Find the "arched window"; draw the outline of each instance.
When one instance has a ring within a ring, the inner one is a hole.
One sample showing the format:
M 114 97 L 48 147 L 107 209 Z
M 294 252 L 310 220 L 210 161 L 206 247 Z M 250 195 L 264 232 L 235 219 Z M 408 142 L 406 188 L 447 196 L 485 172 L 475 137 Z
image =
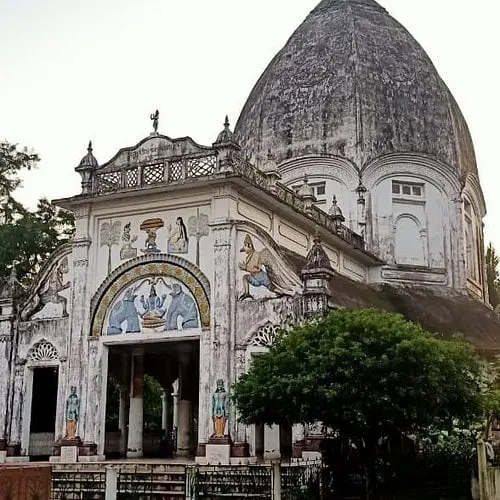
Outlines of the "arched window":
M 418 266 L 425 266 L 426 262 L 424 249 L 425 233 L 421 228 L 418 219 L 409 214 L 403 214 L 398 217 L 396 221 L 394 238 L 395 244 L 395 258 L 396 264 Z

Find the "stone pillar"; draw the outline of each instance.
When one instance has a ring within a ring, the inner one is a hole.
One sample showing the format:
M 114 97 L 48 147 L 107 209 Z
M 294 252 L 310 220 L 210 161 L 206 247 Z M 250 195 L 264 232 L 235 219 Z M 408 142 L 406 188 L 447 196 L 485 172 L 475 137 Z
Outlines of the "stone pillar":
M 4 453 L 7 443 L 7 420 L 9 396 L 11 392 L 12 378 L 11 380 L 12 356 L 13 322 L 14 308 L 12 299 L 0 299 L 0 456 Z
M 212 421 L 212 396 L 217 387 L 217 381 L 221 379 L 229 396 L 229 389 L 236 376 L 236 368 L 232 354 L 233 347 L 235 343 L 235 308 L 236 292 L 234 288 L 237 266 L 235 256 L 236 234 L 234 225 L 230 220 L 232 201 L 226 187 L 215 188 L 213 207 L 213 221 L 210 225 L 214 244 L 214 272 L 212 280 L 211 325 L 211 333 L 210 344 L 206 342 L 201 345 L 200 357 L 206 356 L 210 357 L 208 383 L 200 387 L 200 419 L 204 420 L 199 429 L 199 439 L 201 444 L 208 434 L 209 442 L 206 448 L 206 459 L 208 463 L 228 464 L 230 460 L 230 450 L 232 442 L 232 438 L 236 433 L 236 411 L 234 406 L 230 406 L 225 429 L 225 435 L 222 439 L 215 436 Z
M 127 451 L 127 457 L 132 458 L 138 458 L 143 456 L 143 401 L 144 379 L 144 354 L 142 349 L 137 349 L 132 353 L 131 384 L 131 388 L 129 414 L 129 425 Z
M 172 385 L 173 392 L 172 393 L 173 403 L 173 407 L 172 424 L 173 428 L 177 430 L 178 428 L 178 422 L 179 400 L 179 383 L 178 378 Z
M 164 389 L 163 388 L 161 397 L 162 403 L 162 430 L 165 436 L 169 435 L 168 434 L 168 394 L 166 389 Z
M 255 456 L 260 459 L 264 458 L 265 445 L 264 440 L 265 442 L 265 433 L 264 424 L 256 424 L 255 427 Z
M 193 381 L 189 379 L 193 371 L 190 367 L 190 351 L 188 350 L 180 353 L 179 362 L 179 380 L 180 398 L 178 404 L 178 423 L 177 446 L 177 454 L 180 456 L 188 456 L 192 453 L 193 443 L 191 442 L 192 430 L 193 404 L 192 397 L 192 393 Z
M 11 390 L 13 391 L 12 400 L 10 430 L 8 442 L 8 455 L 19 455 L 21 451 L 22 410 L 23 397 L 24 393 L 24 378 L 26 367 L 26 360 L 24 359 L 16 358 L 15 364 L 13 372 L 14 372 L 13 382 Z
M 178 418 L 179 420 L 178 431 L 177 454 L 179 456 L 189 456 L 192 450 L 191 443 L 192 411 L 192 401 L 181 399 L 179 402 Z
M 129 388 L 125 385 L 120 385 L 119 390 L 119 419 L 120 441 L 119 448 L 121 456 L 125 456 L 127 449 L 127 416 L 129 393 Z
M 90 247 L 91 243 L 90 232 L 90 204 L 80 206 L 74 211 L 75 219 L 75 234 L 72 244 L 73 270 L 73 279 L 71 285 L 71 310 L 68 343 L 66 380 L 59 380 L 66 399 L 70 392 L 70 387 L 75 386 L 80 400 L 80 412 L 78 424 L 78 434 L 84 442 L 83 455 L 88 457 L 97 453 L 97 443 L 99 439 L 99 430 L 105 426 L 101 416 L 101 404 L 106 398 L 102 391 L 102 387 L 96 387 L 96 381 L 102 379 L 100 358 L 101 352 L 96 344 L 88 341 L 90 330 L 90 312 L 89 270 Z

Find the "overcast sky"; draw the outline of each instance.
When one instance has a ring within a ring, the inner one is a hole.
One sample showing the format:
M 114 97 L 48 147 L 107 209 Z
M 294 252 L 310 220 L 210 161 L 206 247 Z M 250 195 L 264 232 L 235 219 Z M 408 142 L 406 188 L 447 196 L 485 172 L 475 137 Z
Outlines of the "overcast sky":
M 318 1 L 315 0 L 0 0 L 0 138 L 33 148 L 42 158 L 37 171 L 27 175 L 19 198 L 32 207 L 41 196 L 51 199 L 80 193 L 79 177 L 73 170 L 85 153 L 88 140 L 92 139 L 97 160 L 103 164 L 121 147 L 133 145 L 151 132 L 149 114 L 157 107 L 160 111 L 159 132 L 174 137 L 189 135 L 202 144 L 212 144 L 220 130 L 227 112 L 233 125 L 252 87 L 271 59 Z M 475 145 L 482 184 L 488 207 L 486 222 L 487 237 L 500 247 L 499 143 L 500 93 L 499 72 L 500 30 L 498 26 L 500 0 L 378 0 L 382 5 L 411 32 L 426 50 L 456 98 L 469 124 Z

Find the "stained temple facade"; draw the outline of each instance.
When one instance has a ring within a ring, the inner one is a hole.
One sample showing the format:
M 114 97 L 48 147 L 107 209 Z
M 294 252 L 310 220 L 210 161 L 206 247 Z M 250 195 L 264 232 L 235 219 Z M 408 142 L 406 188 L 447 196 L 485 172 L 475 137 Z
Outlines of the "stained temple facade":
M 334 308 L 376 307 L 400 313 L 434 331 L 469 338 L 485 356 L 497 356 L 499 324 L 488 303 L 483 257 L 482 217 L 486 213 L 469 134 L 457 106 L 436 72 L 429 90 L 448 112 L 446 138 L 431 137 L 439 117 L 422 118 L 408 107 L 415 102 L 410 90 L 393 131 L 376 130 L 362 78 L 351 99 L 365 103 L 349 118 L 338 100 L 335 129 L 323 107 L 325 98 L 296 109 L 280 101 L 291 95 L 278 86 L 299 84 L 291 77 L 289 50 L 301 55 L 313 68 L 297 76 L 313 79 L 295 96 L 302 103 L 304 89 L 320 88 L 334 100 L 340 86 L 327 81 L 330 73 L 314 51 L 322 44 L 305 43 L 302 33 L 357 37 L 362 29 L 378 43 L 380 28 L 403 37 L 400 27 L 374 0 L 323 0 L 294 35 L 255 87 L 233 133 L 228 121 L 212 146 L 201 146 L 190 138 L 172 139 L 158 132 L 158 113 L 152 115 L 154 131 L 134 146 L 123 148 L 107 163 L 98 163 L 91 144 L 76 170 L 81 177 L 81 194 L 55 202 L 75 215 L 75 234 L 71 242 L 59 248 L 42 268 L 31 290 L 20 299 L 15 272 L 0 294 L 0 460 L 17 461 L 47 457 L 57 461 L 73 447 L 73 460 L 91 461 L 119 455 L 133 458 L 174 455 L 209 460 L 218 445 L 234 461 L 250 457 L 304 456 L 316 452 L 324 432 L 320 425 L 296 425 L 291 428 L 242 425 L 230 400 L 230 386 L 274 341 L 277 331 Z M 144 376 L 152 377 L 163 387 L 161 433 L 153 436 L 144 423 Z M 117 426 L 109 428 L 111 387 L 118 392 Z M 380 102 L 396 84 L 384 68 L 385 87 Z M 427 57 L 406 31 L 407 39 Z M 279 67 L 283 78 L 273 78 Z M 377 112 L 386 109 L 377 101 Z

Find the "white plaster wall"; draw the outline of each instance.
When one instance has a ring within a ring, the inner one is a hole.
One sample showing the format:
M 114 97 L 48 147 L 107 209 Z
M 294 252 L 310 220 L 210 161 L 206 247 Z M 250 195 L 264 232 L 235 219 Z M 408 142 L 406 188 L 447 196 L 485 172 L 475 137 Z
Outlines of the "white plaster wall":
M 174 231 L 177 217 L 182 217 L 189 235 L 189 220 L 204 214 L 210 221 L 211 207 L 206 203 L 201 204 L 186 198 L 183 205 L 176 208 L 168 209 L 164 206 L 169 203 L 164 200 L 162 205 L 145 201 L 141 206 L 119 207 L 110 206 L 93 212 L 92 245 L 90 252 L 92 275 L 92 289 L 95 291 L 108 274 L 107 270 L 112 271 L 132 257 L 127 258 L 121 251 L 125 244 L 122 238 L 124 226 L 130 222 L 131 227 L 130 236 L 136 241 L 131 241 L 132 253 L 138 257 L 145 254 L 144 250 L 147 236 L 145 231 L 140 230 L 141 223 L 146 220 L 158 218 L 163 221 L 164 226 L 157 229 L 156 245 L 162 253 L 168 253 L 168 243 L 169 225 Z M 212 262 L 210 234 L 199 239 L 199 253 L 197 249 L 197 238 L 193 236 L 188 236 L 187 252 L 177 253 L 176 254 L 196 264 L 198 253 L 199 267 L 208 276 L 212 270 Z M 104 224 L 115 224 L 117 235 L 118 244 L 110 246 L 104 245 L 100 234 Z M 108 259 L 111 247 L 111 267 L 108 269 Z

